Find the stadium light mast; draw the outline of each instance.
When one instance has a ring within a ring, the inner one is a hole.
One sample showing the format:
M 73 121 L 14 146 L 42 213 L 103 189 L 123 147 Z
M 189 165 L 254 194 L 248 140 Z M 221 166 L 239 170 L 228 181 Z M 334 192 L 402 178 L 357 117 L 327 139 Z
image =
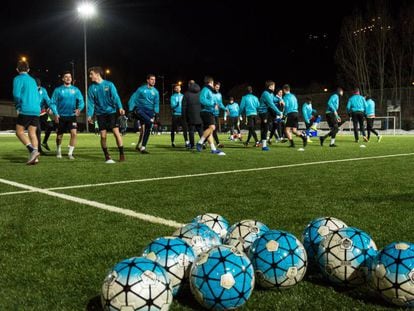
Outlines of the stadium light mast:
M 84 48 L 84 70 L 85 102 L 85 118 L 86 132 L 89 132 L 89 126 L 87 118 L 88 102 L 87 93 L 88 83 L 87 50 L 87 21 L 95 16 L 96 16 L 96 7 L 94 3 L 88 2 L 81 2 L 77 8 L 78 13 L 79 17 L 83 20 L 83 26 Z

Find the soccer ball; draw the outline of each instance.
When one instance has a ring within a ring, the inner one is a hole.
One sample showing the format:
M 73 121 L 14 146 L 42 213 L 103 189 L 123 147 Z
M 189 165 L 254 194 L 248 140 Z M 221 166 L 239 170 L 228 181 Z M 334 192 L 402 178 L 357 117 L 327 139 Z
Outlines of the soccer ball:
M 186 242 L 179 238 L 175 237 L 161 237 L 150 243 L 143 251 L 143 256 L 156 262 L 164 268 L 168 274 L 171 284 L 173 295 L 176 296 L 182 287 L 183 281 L 188 278 L 190 268 L 195 259 L 195 255 L 191 247 Z
M 288 232 L 277 230 L 269 230 L 256 240 L 249 249 L 249 257 L 255 270 L 256 283 L 264 288 L 277 288 L 281 289 L 291 287 L 303 279 L 307 268 L 307 254 L 302 244 L 295 236 Z
M 385 247 L 378 255 L 373 262 L 371 277 L 371 286 L 378 291 L 383 298 L 401 307 L 414 307 L 414 244 L 403 242 L 394 242 Z
M 232 225 L 229 229 L 225 239 L 225 244 L 235 247 L 238 251 L 247 253 L 251 245 L 256 239 L 269 230 L 269 228 L 264 224 L 258 221 L 252 220 L 243 220 Z
M 103 310 L 114 311 L 158 310 L 168 310 L 172 301 L 172 292 L 170 286 L 170 281 L 166 271 L 157 263 L 151 260 L 141 257 L 134 257 L 129 259 L 126 259 L 115 265 L 113 269 L 109 272 L 103 283 L 101 299 Z
M 353 227 L 347 227 L 331 233 L 319 244 L 318 253 L 318 263 L 323 275 L 327 277 L 330 281 L 339 285 L 350 286 L 358 286 L 366 283 L 372 263 L 372 261 L 377 254 L 377 248 L 373 240 L 368 234 L 361 230 Z
M 200 215 L 199 215 L 191 221 L 201 223 L 206 225 L 215 232 L 219 235 L 222 240 L 224 239 L 230 226 L 228 221 L 223 217 L 220 215 L 212 213 L 208 213 Z
M 313 220 L 309 223 L 303 232 L 302 236 L 303 246 L 305 247 L 308 257 L 309 265 L 316 267 L 317 264 L 316 257 L 318 250 L 319 245 L 324 238 L 330 233 L 338 230 L 347 226 L 344 222 L 336 218 L 332 217 L 322 217 Z
M 190 223 L 177 230 L 171 235 L 181 238 L 191 246 L 196 256 L 214 246 L 221 244 L 220 237 L 211 229 L 207 225 L 199 223 Z
M 217 310 L 227 310 L 236 308 L 244 304 L 250 297 L 254 287 L 254 272 L 253 267 L 248 257 L 243 253 L 229 246 L 221 245 L 212 248 L 207 252 L 201 254 L 196 260 L 191 269 L 190 280 L 190 288 L 197 301 L 206 308 Z

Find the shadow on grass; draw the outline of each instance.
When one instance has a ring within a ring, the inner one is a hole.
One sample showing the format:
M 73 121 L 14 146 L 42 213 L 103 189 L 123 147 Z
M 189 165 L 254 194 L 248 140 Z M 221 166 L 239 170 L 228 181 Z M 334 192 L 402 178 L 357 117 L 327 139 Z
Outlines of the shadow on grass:
M 101 299 L 100 295 L 99 295 L 90 299 L 86 307 L 86 311 L 103 311 L 102 305 L 101 303 Z
M 375 306 L 379 306 L 389 308 L 395 308 L 395 306 L 381 298 L 375 291 L 368 287 L 368 285 L 357 287 L 348 287 L 335 285 L 331 284 L 328 280 L 321 275 L 315 271 L 306 274 L 304 281 L 308 282 L 314 285 L 332 289 L 333 290 L 338 293 L 363 302 L 365 304 Z

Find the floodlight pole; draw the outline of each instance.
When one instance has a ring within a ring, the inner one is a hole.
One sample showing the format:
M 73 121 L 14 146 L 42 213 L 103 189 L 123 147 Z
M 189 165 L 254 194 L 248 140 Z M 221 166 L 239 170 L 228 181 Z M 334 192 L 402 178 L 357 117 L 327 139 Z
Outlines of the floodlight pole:
M 85 97 L 85 119 L 86 131 L 88 134 L 89 130 L 89 126 L 87 112 L 88 114 L 88 81 L 87 62 L 87 23 L 85 18 L 83 21 L 84 46 L 84 77 Z

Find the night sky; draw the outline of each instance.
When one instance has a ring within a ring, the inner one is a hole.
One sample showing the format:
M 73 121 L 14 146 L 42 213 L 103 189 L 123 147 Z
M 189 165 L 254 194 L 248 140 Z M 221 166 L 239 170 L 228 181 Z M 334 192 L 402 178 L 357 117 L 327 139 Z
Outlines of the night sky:
M 99 65 L 112 71 L 107 78 L 115 83 L 125 103 L 133 91 L 144 81 L 147 73 L 165 76 L 165 91 L 171 92 L 171 83 L 182 80 L 194 79 L 201 83 L 203 76 L 207 74 L 222 82 L 224 95 L 235 85 L 249 83 L 261 88 L 265 80 L 272 79 L 279 85 L 289 82 L 293 88 L 304 89 L 315 83 L 332 87 L 336 84 L 334 54 L 342 19 L 346 15 L 351 14 L 356 1 L 310 1 L 304 5 L 297 1 L 253 1 L 248 5 L 244 1 L 222 0 L 200 1 L 176 0 L 102 0 L 96 1 L 98 8 L 98 17 L 88 22 L 88 66 Z M 76 8 L 79 2 L 53 0 L 49 1 L 3 1 L 0 19 L 0 45 L 2 76 L 0 83 L 0 98 L 11 99 L 11 85 L 15 70 L 16 60 L 23 55 L 28 57 L 32 69 L 31 73 L 41 78 L 45 86 L 51 90 L 60 83 L 58 74 L 64 70 L 70 70 L 74 61 L 76 84 L 83 90 L 83 22 L 78 18 Z M 161 79 L 157 80 L 157 88 L 161 90 Z

